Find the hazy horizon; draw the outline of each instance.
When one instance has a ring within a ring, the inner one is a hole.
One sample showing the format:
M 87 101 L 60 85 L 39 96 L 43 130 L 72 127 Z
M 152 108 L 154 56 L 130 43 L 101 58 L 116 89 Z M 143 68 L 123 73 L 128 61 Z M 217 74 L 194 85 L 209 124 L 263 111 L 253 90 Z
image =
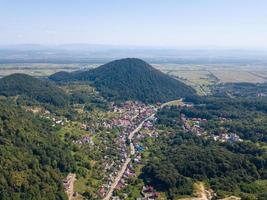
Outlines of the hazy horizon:
M 32 50 L 36 49 L 47 50 L 81 50 L 81 51 L 90 49 L 93 50 L 146 50 L 173 51 L 189 51 L 202 50 L 207 51 L 211 50 L 218 51 L 246 51 L 265 52 L 267 51 L 267 47 L 253 47 L 231 46 L 218 46 L 214 45 L 198 46 L 167 46 L 161 45 L 163 46 L 157 45 L 135 45 L 125 44 L 121 45 L 111 44 L 105 44 L 83 43 L 71 43 L 53 44 L 31 43 L 17 43 L 15 44 L 0 44 L 0 50 Z
M 230 0 L 219 1 L 207 0 L 200 1 L 190 0 L 183 0 L 179 1 L 171 0 L 166 1 L 152 0 L 143 1 L 139 0 L 133 1 L 118 0 L 114 1 L 98 0 L 56 1 L 49 0 L 41 2 L 30 0 L 21 1 L 17 0 L 0 0 L 0 22 L 1 26 L 0 41 L 0 45 L 34 44 L 51 45 L 78 44 L 109 45 L 120 46 L 164 48 L 216 48 L 259 49 L 267 49 L 267 14 L 266 10 L 267 6 L 267 2 L 263 0 L 238 0 L 234 1 Z

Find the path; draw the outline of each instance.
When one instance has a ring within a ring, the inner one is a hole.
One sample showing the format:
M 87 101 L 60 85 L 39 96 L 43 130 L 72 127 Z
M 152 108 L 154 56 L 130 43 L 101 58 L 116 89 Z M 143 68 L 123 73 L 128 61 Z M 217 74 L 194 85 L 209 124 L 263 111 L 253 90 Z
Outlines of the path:
M 65 190 L 65 191 L 67 194 L 69 200 L 72 200 L 73 199 L 74 189 L 74 183 L 76 179 L 76 174 L 69 173 L 67 177 L 64 184 Z
M 180 200 L 211 200 L 213 196 L 213 195 L 212 191 L 205 189 L 205 187 L 203 183 L 201 182 L 197 183 L 195 183 L 196 191 L 197 189 L 195 196 L 196 194 L 196 197 L 192 197 L 179 199 Z

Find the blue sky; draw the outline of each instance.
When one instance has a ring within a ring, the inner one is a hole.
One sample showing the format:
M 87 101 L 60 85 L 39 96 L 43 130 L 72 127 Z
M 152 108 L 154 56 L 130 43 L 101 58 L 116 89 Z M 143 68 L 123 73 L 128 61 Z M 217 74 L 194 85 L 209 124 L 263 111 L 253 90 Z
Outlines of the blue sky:
M 19 44 L 23 43 L 56 44 L 84 43 L 93 44 L 130 45 L 153 46 L 186 47 L 216 46 L 219 47 L 246 47 L 267 48 L 267 0 L 0 0 L 0 44 Z

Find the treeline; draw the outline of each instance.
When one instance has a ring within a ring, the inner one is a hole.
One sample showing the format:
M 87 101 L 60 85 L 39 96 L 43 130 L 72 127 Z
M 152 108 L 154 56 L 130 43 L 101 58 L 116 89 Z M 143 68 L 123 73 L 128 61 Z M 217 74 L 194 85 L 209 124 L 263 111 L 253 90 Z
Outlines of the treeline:
M 168 199 L 173 199 L 180 195 L 192 195 L 193 189 L 193 182 L 198 181 L 203 181 L 213 189 L 217 193 L 217 198 L 221 198 L 225 196 L 234 195 L 240 196 L 244 199 L 252 198 L 253 199 L 266 199 L 267 195 L 267 189 L 263 183 L 267 178 L 267 158 L 266 151 L 252 142 L 221 144 L 211 140 L 199 137 L 189 132 L 182 131 L 178 128 L 174 130 L 172 127 L 173 135 L 161 136 L 154 144 L 150 146 L 151 154 L 146 166 L 143 168 L 141 176 L 147 184 L 151 184 L 161 191 L 166 192 Z M 169 113 L 172 117 L 176 118 L 175 112 L 179 112 L 177 108 L 171 107 L 166 107 L 157 115 L 159 123 L 163 126 L 165 124 L 168 128 L 170 120 L 166 120 L 166 113 Z
M 9 102 L 1 102 L 0 103 L 0 186 L 0 199 L 6 200 L 15 199 L 13 200 L 22 199 L 67 199 L 63 189 L 62 180 L 67 173 L 72 171 L 76 168 L 74 160 L 70 152 L 69 147 L 62 142 L 55 133 L 55 131 L 50 122 L 35 116 L 14 105 Z
M 222 84 L 214 86 L 212 89 L 212 93 L 216 96 L 222 96 L 226 97 L 230 95 L 230 96 L 239 97 L 244 97 L 249 98 L 254 97 L 266 97 L 267 95 L 267 83 L 225 83 L 227 84 Z
M 263 142 L 267 142 L 267 103 L 266 99 L 257 99 L 232 98 L 204 97 L 200 98 L 192 98 L 188 99 L 196 105 L 192 108 L 184 108 L 180 111 L 185 114 L 188 118 L 197 117 L 208 119 L 210 121 L 204 125 L 206 129 L 212 132 L 219 132 L 219 127 L 222 127 L 226 129 L 239 135 L 242 139 L 251 140 L 255 142 L 259 141 Z M 221 117 L 226 119 L 224 123 L 219 123 Z

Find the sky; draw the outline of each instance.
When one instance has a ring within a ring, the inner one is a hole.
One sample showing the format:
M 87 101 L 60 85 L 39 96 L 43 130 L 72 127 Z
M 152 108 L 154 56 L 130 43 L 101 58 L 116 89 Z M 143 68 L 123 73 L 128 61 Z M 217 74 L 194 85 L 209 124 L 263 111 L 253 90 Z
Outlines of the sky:
M 0 0 L 0 45 L 21 44 L 41 44 L 50 45 L 79 43 L 94 44 L 117 45 L 152 46 L 179 47 L 234 47 L 257 48 L 267 48 L 267 0 Z

